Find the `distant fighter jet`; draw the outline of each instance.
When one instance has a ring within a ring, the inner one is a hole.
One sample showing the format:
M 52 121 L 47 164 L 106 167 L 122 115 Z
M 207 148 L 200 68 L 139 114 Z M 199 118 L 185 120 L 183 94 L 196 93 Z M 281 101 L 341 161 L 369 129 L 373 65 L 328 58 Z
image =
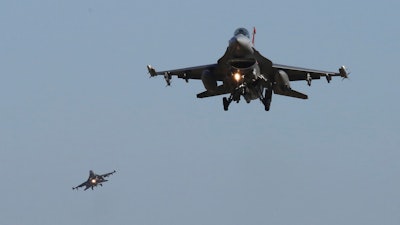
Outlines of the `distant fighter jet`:
M 340 67 L 338 72 L 330 72 L 275 64 L 260 54 L 254 47 L 254 42 L 255 30 L 254 28 L 252 41 L 249 32 L 244 28 L 238 28 L 231 39 L 224 55 L 220 58 L 216 64 L 212 64 L 173 70 L 157 71 L 150 65 L 146 66 L 151 76 L 163 75 L 169 87 L 173 75 L 186 80 L 193 79 L 202 80 L 204 86 L 207 91 L 197 94 L 197 98 L 202 98 L 227 94 L 231 96 L 223 98 L 223 106 L 225 111 L 227 111 L 230 103 L 234 101 L 238 103 L 242 96 L 249 104 L 251 100 L 260 99 L 266 111 L 269 111 L 272 97 L 272 93 L 292 97 L 303 99 L 308 99 L 307 95 L 291 89 L 290 85 L 290 81 L 305 80 L 310 87 L 312 79 L 320 79 L 323 75 L 330 83 L 332 76 L 339 76 L 343 78 L 348 78 L 348 74 L 344 66 Z
M 81 184 L 77 186 L 72 188 L 73 190 L 78 189 L 84 186 L 85 186 L 85 191 L 90 188 L 92 189 L 98 185 L 102 186 L 102 183 L 107 181 L 109 180 L 103 179 L 115 173 L 116 172 L 115 170 L 112 172 L 101 175 L 95 174 L 91 169 L 90 171 L 89 178 L 84 182 Z

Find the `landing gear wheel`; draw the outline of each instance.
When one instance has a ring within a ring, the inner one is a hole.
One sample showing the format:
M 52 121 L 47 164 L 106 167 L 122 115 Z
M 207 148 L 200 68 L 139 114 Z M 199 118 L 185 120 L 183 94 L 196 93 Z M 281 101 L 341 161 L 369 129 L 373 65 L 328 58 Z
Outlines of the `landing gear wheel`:
M 264 100 L 265 102 L 264 101 L 265 111 L 269 111 L 270 109 L 270 107 L 271 99 L 266 99 Z
M 263 103 L 265 107 L 265 111 L 269 111 L 272 98 L 272 89 L 267 90 L 265 92 L 265 96 L 262 100 L 262 104 Z
M 228 109 L 230 102 L 225 96 L 223 99 L 223 103 L 224 111 L 228 111 Z

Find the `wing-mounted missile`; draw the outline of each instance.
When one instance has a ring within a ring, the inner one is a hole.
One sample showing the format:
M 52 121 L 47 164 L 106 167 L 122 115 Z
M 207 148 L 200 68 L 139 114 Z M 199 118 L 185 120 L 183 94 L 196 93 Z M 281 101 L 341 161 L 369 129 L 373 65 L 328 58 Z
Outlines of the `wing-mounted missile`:
M 184 75 L 182 77 L 186 82 L 187 84 L 189 81 L 189 79 L 186 72 L 182 74 Z
M 148 72 L 150 75 L 152 77 L 157 75 L 156 71 L 151 65 L 147 65 Z
M 160 75 L 162 74 L 158 73 L 157 72 L 151 65 L 147 65 L 148 72 L 150 75 L 150 77 L 154 77 L 155 76 Z M 172 77 L 170 72 L 165 72 L 164 75 L 164 79 L 166 80 L 167 86 L 170 86 L 171 85 L 171 81 Z
M 310 73 L 307 73 L 306 79 L 308 86 L 311 86 L 312 77 L 311 77 Z
M 171 79 L 172 77 L 170 73 L 169 72 L 165 72 L 164 74 L 164 78 L 167 84 L 167 86 L 170 86 L 171 84 Z
M 329 84 L 332 78 L 331 75 L 327 73 L 328 74 L 325 74 L 326 79 Z

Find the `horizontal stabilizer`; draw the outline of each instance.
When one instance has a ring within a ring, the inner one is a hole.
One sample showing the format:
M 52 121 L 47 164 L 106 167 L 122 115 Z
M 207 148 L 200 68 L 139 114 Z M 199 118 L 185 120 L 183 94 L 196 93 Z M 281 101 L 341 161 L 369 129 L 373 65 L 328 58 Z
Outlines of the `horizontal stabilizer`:
M 225 86 L 221 85 L 220 86 L 219 85 L 215 91 L 205 91 L 198 94 L 197 93 L 197 98 L 202 98 L 215 96 L 220 95 L 227 94 L 231 92 L 225 87 Z
M 308 99 L 308 96 L 300 92 L 290 89 L 291 90 L 280 91 L 282 90 L 274 90 L 274 93 L 279 95 L 283 95 L 285 96 L 298 98 L 303 99 Z

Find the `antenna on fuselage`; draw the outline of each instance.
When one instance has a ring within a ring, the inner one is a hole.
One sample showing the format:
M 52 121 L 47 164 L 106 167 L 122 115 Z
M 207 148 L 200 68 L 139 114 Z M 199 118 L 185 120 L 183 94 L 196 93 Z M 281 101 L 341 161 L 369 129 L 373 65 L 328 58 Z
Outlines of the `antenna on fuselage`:
M 257 28 L 253 27 L 252 41 L 253 46 L 255 43 L 255 39 L 256 29 Z

